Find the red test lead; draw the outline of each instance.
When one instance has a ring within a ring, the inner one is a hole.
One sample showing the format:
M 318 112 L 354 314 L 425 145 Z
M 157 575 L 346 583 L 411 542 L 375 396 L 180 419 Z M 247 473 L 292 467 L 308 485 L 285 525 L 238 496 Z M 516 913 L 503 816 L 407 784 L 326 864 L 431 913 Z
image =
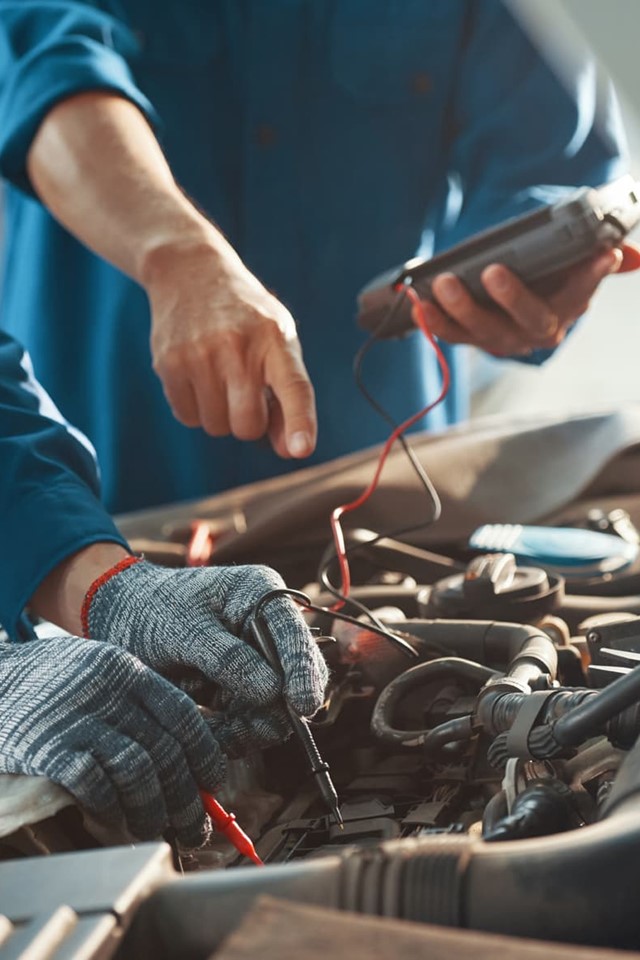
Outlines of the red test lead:
M 215 829 L 226 837 L 240 854 L 252 860 L 256 865 L 265 866 L 263 862 L 256 852 L 253 842 L 237 823 L 235 815 L 227 812 L 217 800 L 210 794 L 201 790 L 200 795 L 205 810 L 211 819 Z
M 368 500 L 377 488 L 387 458 L 393 445 L 406 431 L 434 408 L 445 398 L 450 386 L 450 374 L 446 359 L 428 326 L 424 307 L 416 290 L 409 285 L 400 284 L 395 288 L 398 295 L 404 295 L 410 299 L 413 306 L 412 313 L 414 322 L 419 328 L 435 352 L 442 377 L 442 386 L 437 398 L 422 409 L 395 427 L 382 448 L 373 478 L 364 492 L 353 501 L 339 506 L 333 510 L 330 519 L 336 554 L 340 568 L 341 584 L 340 589 L 341 599 L 334 603 L 330 609 L 335 612 L 341 609 L 350 593 L 351 583 L 350 569 L 341 521 L 344 514 L 358 509 Z

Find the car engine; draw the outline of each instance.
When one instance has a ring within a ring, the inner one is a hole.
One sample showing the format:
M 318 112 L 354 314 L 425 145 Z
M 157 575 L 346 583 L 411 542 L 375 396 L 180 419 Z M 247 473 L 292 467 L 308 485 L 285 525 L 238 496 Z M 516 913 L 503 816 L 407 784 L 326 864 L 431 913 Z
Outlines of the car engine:
M 122 957 L 207 957 L 237 924 L 255 896 L 261 893 L 361 913 L 532 938 L 629 949 L 640 948 L 640 925 L 634 905 L 636 860 L 640 853 L 640 669 L 640 501 L 636 493 L 624 500 L 625 510 L 603 497 L 600 506 L 574 509 L 569 526 L 538 529 L 592 532 L 609 537 L 607 554 L 573 566 L 545 560 L 538 565 L 506 549 L 484 549 L 468 537 L 419 545 L 359 527 L 347 531 L 352 583 L 348 600 L 335 600 L 335 553 L 304 542 L 264 551 L 257 559 L 279 567 L 292 590 L 304 592 L 303 611 L 331 670 L 326 702 L 309 724 L 321 754 L 328 765 L 339 797 L 343 828 L 332 820 L 294 738 L 259 755 L 232 761 L 220 798 L 253 840 L 266 869 L 253 868 L 218 833 L 199 851 L 172 850 L 179 881 L 160 886 L 138 909 L 121 949 Z M 131 839 L 104 835 L 68 804 L 53 816 L 31 822 L 0 840 L 0 859 L 95 849 Z M 144 544 L 149 558 L 173 565 L 208 562 L 218 529 L 216 518 L 173 524 L 171 535 Z

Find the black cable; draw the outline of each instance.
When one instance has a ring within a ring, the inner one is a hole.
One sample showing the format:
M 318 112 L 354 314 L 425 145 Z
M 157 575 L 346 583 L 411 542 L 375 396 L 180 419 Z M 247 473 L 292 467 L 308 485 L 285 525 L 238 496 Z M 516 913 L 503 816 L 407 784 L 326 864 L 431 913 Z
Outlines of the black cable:
M 471 685 L 478 691 L 490 680 L 496 677 L 498 673 L 484 665 L 458 657 L 449 656 L 421 663 L 394 677 L 380 693 L 373 709 L 370 724 L 371 731 L 377 739 L 395 746 L 422 746 L 430 735 L 429 745 L 439 750 L 445 742 L 467 739 L 472 735 L 471 716 L 456 719 L 455 723 L 447 721 L 439 727 L 410 730 L 399 729 L 393 726 L 393 716 L 396 708 L 409 693 L 428 684 L 451 679 L 463 686 Z
M 454 718 L 444 722 L 433 728 L 426 734 L 422 746 L 424 756 L 430 759 L 436 759 L 446 752 L 446 748 L 450 745 L 469 741 L 474 734 L 472 714 Z
M 362 368 L 364 359 L 373 345 L 380 337 L 384 330 L 392 321 L 405 302 L 407 281 L 398 292 L 390 308 L 374 331 L 356 353 L 353 364 L 353 372 L 356 385 L 365 399 L 394 431 L 398 426 L 391 415 L 375 399 L 365 386 L 362 377 Z M 431 481 L 403 433 L 398 438 L 420 482 L 428 495 L 434 509 L 426 521 L 396 531 L 380 534 L 365 545 L 370 546 L 385 538 L 396 538 L 432 525 L 441 517 L 441 501 Z M 366 616 L 380 629 L 385 629 L 380 620 L 361 603 L 344 595 L 329 579 L 329 572 L 331 565 L 337 558 L 335 551 L 325 562 L 318 571 L 318 579 L 327 592 L 345 604 L 349 604 Z M 362 543 L 345 550 L 345 558 L 362 547 Z
M 378 326 L 356 353 L 353 363 L 353 374 L 357 388 L 369 404 L 394 431 L 398 425 L 389 413 L 373 396 L 364 384 L 362 373 L 364 359 L 374 344 L 379 338 L 406 301 L 406 284 L 399 291 L 389 310 Z M 430 525 L 437 521 L 441 514 L 441 503 L 437 493 L 431 481 L 407 440 L 405 434 L 400 434 L 398 438 L 417 476 L 432 502 L 433 506 L 433 513 L 427 522 Z M 421 524 L 412 528 L 417 530 L 425 524 Z
M 304 592 L 287 588 L 278 588 L 262 596 L 254 606 L 251 612 L 251 620 L 259 617 L 264 606 L 278 596 L 287 596 L 297 602 L 305 609 L 347 622 L 355 625 L 362 629 L 364 627 L 372 632 L 381 634 L 403 652 L 412 658 L 416 658 L 420 655 L 408 641 L 383 627 L 373 627 L 363 624 L 360 620 L 340 612 L 336 612 L 324 607 L 313 604 Z
M 366 629 L 373 633 L 377 633 L 383 636 L 404 653 L 412 658 L 418 658 L 419 654 L 411 644 L 402 637 L 384 627 L 380 627 L 371 623 L 365 624 L 360 620 L 338 611 L 334 611 L 329 608 L 323 607 L 309 602 L 304 604 L 305 608 L 317 613 L 341 620 L 357 626 L 361 629 Z M 370 617 L 373 615 L 363 606 L 365 613 Z
M 329 569 L 331 564 L 338 558 L 335 552 L 319 571 L 318 575 L 320 582 L 330 594 L 347 606 L 352 607 L 368 618 L 371 624 L 376 626 L 377 629 L 383 631 L 386 629 L 380 619 L 362 603 L 352 597 L 348 597 L 343 594 L 333 585 L 329 579 Z M 350 550 L 345 550 L 345 557 L 349 554 Z M 364 546 L 361 544 L 356 546 Z
M 401 433 L 397 438 L 401 444 L 420 482 L 427 493 L 433 505 L 433 513 L 425 523 L 414 526 L 414 529 L 435 523 L 441 517 L 441 504 L 440 499 L 429 477 L 408 441 L 405 434 Z M 375 341 L 376 337 L 370 337 L 359 351 L 354 361 L 354 375 L 358 389 L 374 409 L 388 424 L 394 430 L 398 425 L 384 408 L 375 400 L 364 384 L 362 378 L 362 363 L 369 350 Z
M 606 723 L 640 700 L 640 668 L 636 667 L 627 674 L 619 677 L 591 698 L 586 699 L 579 705 L 556 720 L 552 727 L 553 738 L 562 746 L 577 746 L 591 737 L 600 733 Z
M 303 752 L 309 769 L 314 778 L 316 786 L 326 806 L 337 824 L 344 830 L 344 822 L 340 811 L 338 795 L 331 777 L 328 764 L 322 757 L 308 724 L 291 705 L 287 697 L 283 696 L 282 703 L 288 716 L 292 734 Z M 270 602 L 285 595 L 292 596 L 307 604 L 309 599 L 305 594 L 283 588 L 270 591 L 263 595 L 254 606 L 249 626 L 255 646 L 278 677 L 285 682 L 285 672 L 276 643 L 267 623 L 261 617 L 262 610 Z
M 318 579 L 327 591 L 347 605 L 351 604 L 357 609 L 369 616 L 372 621 L 380 626 L 380 621 L 361 603 L 350 596 L 345 598 L 329 580 L 329 574 L 331 566 L 338 558 L 334 550 L 322 564 L 318 571 Z M 356 543 L 345 549 L 345 556 L 349 556 L 374 546 L 384 539 L 397 539 L 422 527 L 422 525 L 411 524 L 410 526 L 393 531 L 379 534 L 364 542 Z M 452 560 L 448 557 L 436 554 L 430 554 L 435 560 L 439 559 L 451 566 L 451 573 L 465 571 L 466 565 Z

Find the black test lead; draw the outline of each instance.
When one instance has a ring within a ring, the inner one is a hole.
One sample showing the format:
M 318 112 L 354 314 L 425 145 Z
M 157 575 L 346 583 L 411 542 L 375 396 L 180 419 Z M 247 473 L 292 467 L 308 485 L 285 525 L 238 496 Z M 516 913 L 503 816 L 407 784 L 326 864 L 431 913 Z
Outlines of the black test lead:
M 286 697 L 282 697 L 294 733 L 305 754 L 321 795 L 337 824 L 344 830 L 344 822 L 340 812 L 338 796 L 329 772 L 329 765 L 321 756 L 306 719 L 300 717 L 291 706 Z M 260 615 L 261 608 L 272 599 L 279 596 L 290 596 L 298 599 L 303 603 L 310 603 L 309 598 L 297 591 L 289 590 L 274 590 L 264 595 L 254 608 L 250 626 L 257 648 L 275 672 L 283 679 L 284 674 L 278 653 L 268 627 Z

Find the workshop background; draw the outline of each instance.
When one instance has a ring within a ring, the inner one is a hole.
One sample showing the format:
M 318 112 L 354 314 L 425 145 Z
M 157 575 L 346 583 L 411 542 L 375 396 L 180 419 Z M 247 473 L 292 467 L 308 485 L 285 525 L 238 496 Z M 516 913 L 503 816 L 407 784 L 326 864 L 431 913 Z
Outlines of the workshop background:
M 614 407 L 625 401 L 640 402 L 640 272 L 611 278 L 600 289 L 587 316 L 583 318 L 561 349 L 540 369 L 515 362 L 499 361 L 474 351 L 472 366 L 475 384 L 472 407 L 474 417 L 497 413 L 520 414 L 551 412 L 561 416 L 567 413 Z M 640 77 L 637 64 L 637 38 L 640 25 L 640 3 L 636 0 L 564 0 L 536 0 L 535 11 L 542 25 L 549 23 L 553 31 L 548 40 L 555 45 L 560 37 L 563 44 L 577 29 L 596 51 L 602 64 L 613 78 L 621 101 L 628 138 L 632 173 L 640 179 Z M 529 0 L 516 0 L 514 6 L 530 12 Z M 640 228 L 630 238 L 640 244 Z

